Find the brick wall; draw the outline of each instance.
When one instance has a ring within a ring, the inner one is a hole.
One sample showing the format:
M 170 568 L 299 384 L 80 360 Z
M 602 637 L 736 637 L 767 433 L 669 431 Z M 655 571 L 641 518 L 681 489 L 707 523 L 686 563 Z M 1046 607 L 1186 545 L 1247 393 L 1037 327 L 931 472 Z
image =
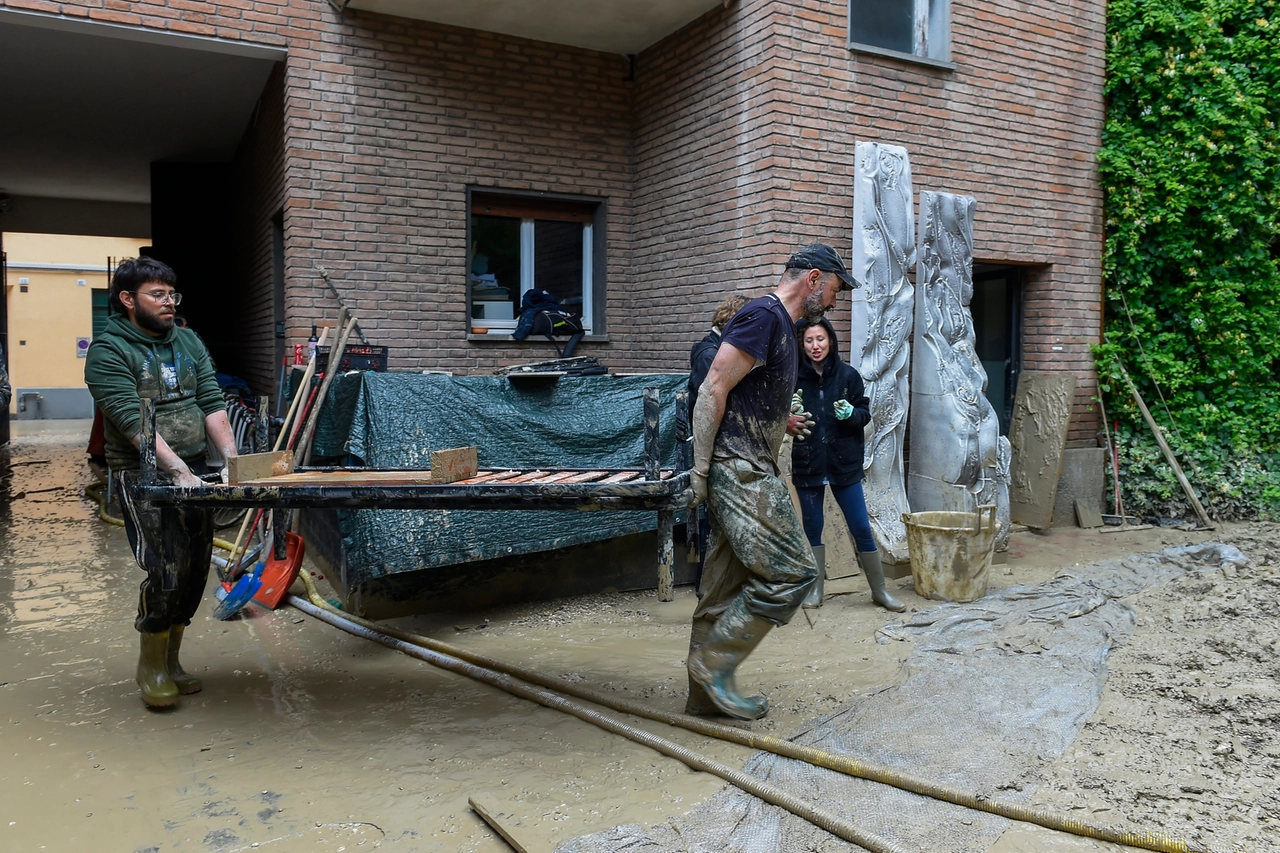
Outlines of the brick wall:
M 828 241 L 849 260 L 855 143 L 861 139 L 905 146 L 911 154 L 914 188 L 971 194 L 978 199 L 974 254 L 979 262 L 1029 265 L 1025 291 L 1023 370 L 1071 370 L 1078 386 L 1070 440 L 1073 445 L 1093 445 L 1097 421 L 1090 399 L 1097 387 L 1088 345 L 1098 339 L 1101 299 L 1101 195 L 1095 170 L 1102 118 L 1104 6 L 1100 3 L 1031 8 L 1011 0 L 952 7 L 952 70 L 846 49 L 846 5 L 838 0 L 797 0 L 788 4 L 741 0 L 725 11 L 714 12 L 642 55 L 638 64 L 635 270 L 638 283 L 661 304 L 673 322 L 638 339 L 652 363 L 674 370 L 687 363 L 688 346 L 700 337 L 714 302 L 734 288 L 768 289 L 791 247 L 814 240 Z M 832 321 L 847 329 L 847 313 L 841 308 Z
M 613 368 L 686 369 L 689 346 L 702 335 L 715 302 L 732 289 L 766 290 L 791 248 L 818 238 L 850 252 L 854 144 L 859 138 L 903 145 L 911 152 L 915 187 L 973 194 L 979 203 L 975 235 L 978 261 L 1027 265 L 1024 369 L 1072 370 L 1079 379 L 1072 444 L 1092 444 L 1093 418 L 1088 400 L 1096 385 L 1088 350 L 1100 325 L 1101 200 L 1095 159 L 1102 118 L 1104 4 L 1078 1 L 1049 8 L 1002 0 L 953 7 L 952 71 L 848 50 L 842 0 L 739 0 L 714 10 L 636 57 L 634 67 L 623 57 L 353 11 L 340 16 L 325 2 L 115 3 L 0 0 L 6 7 L 288 48 L 288 59 L 268 86 L 259 119 L 238 156 L 241 206 L 242 329 L 251 379 L 265 392 L 274 387 L 269 216 L 284 208 L 287 330 L 289 343 L 304 340 L 313 322 L 332 321 L 338 305 L 313 270 L 316 263 L 328 267 L 371 340 L 392 347 L 392 368 L 486 372 L 501 364 L 550 356 L 548 344 L 465 340 L 465 190 L 471 186 L 597 196 L 608 200 L 607 259 L 609 343 L 583 343 L 579 353 L 599 355 Z M 832 319 L 847 325 L 846 309 Z

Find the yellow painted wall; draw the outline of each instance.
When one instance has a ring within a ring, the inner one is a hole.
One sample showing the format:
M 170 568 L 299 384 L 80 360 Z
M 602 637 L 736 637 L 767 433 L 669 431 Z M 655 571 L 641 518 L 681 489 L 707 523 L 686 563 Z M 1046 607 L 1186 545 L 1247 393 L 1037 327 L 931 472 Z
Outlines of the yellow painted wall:
M 139 248 L 150 243 L 146 237 L 128 239 L 38 234 L 5 233 L 2 241 L 8 264 L 6 295 L 8 310 L 9 351 L 7 357 L 11 384 L 15 388 L 64 388 L 83 387 L 83 358 L 77 356 L 77 338 L 92 336 L 92 289 L 108 287 L 107 259 L 137 256 Z M 70 268 L 53 270 L 37 268 L 41 264 L 54 264 Z M 21 279 L 27 279 L 27 292 L 22 292 Z M 16 394 L 10 410 L 16 412 Z

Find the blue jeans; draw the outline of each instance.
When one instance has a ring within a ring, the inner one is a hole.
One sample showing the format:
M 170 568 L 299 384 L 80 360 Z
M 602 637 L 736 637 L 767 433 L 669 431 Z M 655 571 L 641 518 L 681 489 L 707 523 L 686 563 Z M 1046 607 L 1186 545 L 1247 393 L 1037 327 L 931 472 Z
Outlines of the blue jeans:
M 865 502 L 862 482 L 846 486 L 830 486 L 832 493 L 841 509 L 856 544 L 857 551 L 861 553 L 875 552 L 877 548 L 871 528 Z M 800 503 L 804 532 L 811 546 L 821 546 L 824 526 L 824 502 L 826 485 L 813 487 L 795 487 Z

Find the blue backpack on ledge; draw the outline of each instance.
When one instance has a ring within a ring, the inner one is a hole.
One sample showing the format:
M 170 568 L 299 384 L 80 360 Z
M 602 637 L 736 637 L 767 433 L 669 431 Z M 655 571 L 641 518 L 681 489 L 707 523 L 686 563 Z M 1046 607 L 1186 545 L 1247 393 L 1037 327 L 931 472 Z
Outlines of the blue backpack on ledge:
M 546 290 L 531 289 L 522 294 L 520 318 L 512 337 L 522 341 L 531 334 L 546 336 L 553 344 L 559 357 L 568 358 L 585 333 L 580 316 L 560 305 L 556 297 Z M 569 337 L 562 351 L 555 337 Z

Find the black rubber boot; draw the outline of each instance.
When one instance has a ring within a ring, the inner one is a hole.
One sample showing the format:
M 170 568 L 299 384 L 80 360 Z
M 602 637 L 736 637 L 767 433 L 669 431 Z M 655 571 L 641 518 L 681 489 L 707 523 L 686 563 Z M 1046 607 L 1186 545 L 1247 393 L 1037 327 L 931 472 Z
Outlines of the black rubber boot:
M 172 706 L 177 702 L 179 694 L 178 688 L 169 674 L 167 668 L 167 656 L 169 637 L 169 631 L 150 633 L 141 633 L 141 649 L 136 678 L 141 689 L 144 702 L 149 706 L 159 708 Z
M 867 578 L 872 594 L 873 601 L 878 605 L 892 612 L 902 612 L 907 609 L 907 605 L 892 596 L 887 590 L 881 558 L 878 551 L 871 552 L 857 552 L 857 559 Z
M 715 621 L 702 647 L 691 654 L 688 666 L 691 679 L 703 687 L 707 696 L 723 714 L 738 720 L 755 720 L 764 716 L 768 709 L 768 699 L 763 696 L 744 697 L 737 690 L 735 674 L 738 667 L 773 627 L 772 623 L 747 611 L 743 598 L 739 595 Z
M 690 672 L 688 679 L 688 696 L 684 713 L 697 716 L 719 715 L 720 711 L 711 700 L 702 685 L 696 682 Z M 689 650 L 687 661 L 692 661 L 695 652 L 701 649 L 714 623 L 714 619 L 707 617 L 695 617 L 692 622 Z
M 179 693 L 183 695 L 193 694 L 202 690 L 202 683 L 199 679 L 185 671 L 179 661 L 179 653 L 185 626 L 180 624 L 171 626 L 168 637 L 167 654 L 166 658 L 168 674 L 176 685 Z
M 825 545 L 810 546 L 818 568 L 818 573 L 815 581 L 803 603 L 803 607 L 810 608 L 820 608 L 824 599 L 825 571 Z

